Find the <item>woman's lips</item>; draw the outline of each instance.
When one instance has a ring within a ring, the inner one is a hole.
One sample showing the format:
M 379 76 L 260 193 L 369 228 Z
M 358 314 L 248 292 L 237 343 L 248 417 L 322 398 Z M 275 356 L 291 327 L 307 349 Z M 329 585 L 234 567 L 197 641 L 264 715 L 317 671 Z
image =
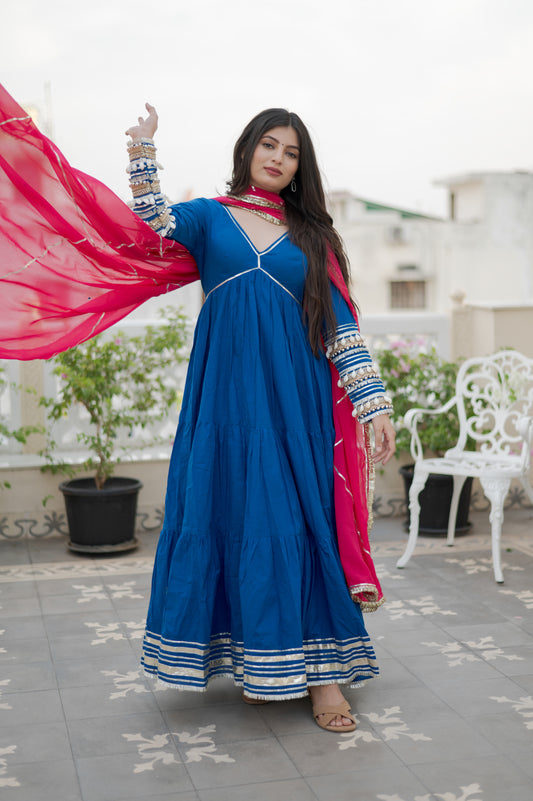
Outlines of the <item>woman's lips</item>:
M 276 177 L 281 175 L 281 171 L 277 170 L 273 168 L 268 168 L 268 167 L 264 169 L 271 175 Z

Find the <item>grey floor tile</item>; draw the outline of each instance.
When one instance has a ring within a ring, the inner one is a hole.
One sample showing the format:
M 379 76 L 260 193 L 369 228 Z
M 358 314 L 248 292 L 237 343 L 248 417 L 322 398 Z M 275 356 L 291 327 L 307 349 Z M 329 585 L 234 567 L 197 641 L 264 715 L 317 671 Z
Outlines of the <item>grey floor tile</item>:
M 83 758 L 109 756 L 115 754 L 138 753 L 138 743 L 123 736 L 139 733 L 148 741 L 169 733 L 168 727 L 159 711 L 142 714 L 130 714 L 112 717 L 106 717 L 105 721 L 100 717 L 77 719 L 67 721 L 68 731 L 72 748 L 72 752 L 76 758 Z M 171 744 L 171 737 L 167 736 L 167 741 Z
M 105 685 L 87 686 L 83 688 L 63 688 L 60 692 L 65 716 L 67 720 L 98 717 L 103 718 L 118 715 L 159 712 L 159 708 L 151 691 L 147 689 L 143 677 L 138 676 L 132 678 L 130 682 L 117 681 L 116 684 L 110 676 L 110 683 Z
M 170 794 L 160 795 L 148 794 L 135 797 L 135 801 L 202 801 L 196 791 L 186 791 L 182 792 L 179 790 L 175 790 Z M 112 801 L 130 801 L 131 796 L 127 795 L 128 796 L 114 796 Z
M 457 625 L 446 621 L 441 622 L 442 628 L 446 630 L 451 639 L 464 642 L 479 642 L 486 638 L 491 638 L 494 643 L 499 647 L 505 647 L 531 644 L 532 639 L 531 636 L 518 626 L 508 622 L 496 624 L 473 624 Z
M 72 599 L 68 598 L 65 603 L 69 606 L 65 609 L 65 614 L 44 615 L 43 619 L 49 639 L 52 640 L 62 637 L 69 636 L 79 636 L 85 634 L 89 640 L 94 629 L 86 624 L 98 624 L 103 630 L 108 629 L 119 623 L 117 616 L 113 610 L 103 611 L 83 609 L 72 611 Z
M 254 740 L 268 737 L 271 733 L 269 727 L 264 721 L 257 707 L 247 705 L 239 700 L 237 704 L 195 708 L 178 710 L 168 710 L 164 715 L 169 730 L 173 732 L 194 731 L 205 727 L 216 726 L 216 743 L 219 744 L 245 740 Z
M 473 758 L 466 760 L 456 759 L 453 763 L 441 762 L 413 766 L 412 771 L 428 790 L 439 797 L 458 797 L 460 788 L 478 784 L 481 792 L 474 794 L 485 801 L 501 801 L 507 799 L 526 801 L 531 798 L 532 786 L 529 777 L 508 758 L 503 755 L 496 755 L 489 758 Z M 523 793 L 529 784 L 529 797 Z
M 27 664 L 33 662 L 42 662 L 50 659 L 50 646 L 47 638 L 43 636 L 26 640 L 24 639 L 7 639 L 2 633 L 2 622 L 0 619 L 0 664 L 2 671 L 6 670 L 6 664 Z
M 31 725 L 7 725 L 3 718 L 0 733 L 0 750 L 16 745 L 15 751 L 6 759 L 10 765 L 16 765 L 21 763 L 67 761 L 72 759 L 71 747 L 66 725 L 63 720 L 49 723 L 35 723 Z
M 512 698 L 520 696 L 520 688 L 514 680 L 502 677 L 494 679 L 480 679 L 472 681 L 462 681 L 459 676 L 456 680 L 443 683 L 433 687 L 433 691 L 448 705 L 460 715 L 465 718 L 478 717 L 485 714 L 492 714 L 496 711 L 495 702 L 491 699 L 495 696 L 508 696 Z M 499 709 L 502 715 L 509 715 L 509 710 Z
M 526 675 L 518 675 L 513 677 L 513 682 L 519 687 L 526 690 L 531 694 L 533 694 L 533 673 Z
M 36 594 L 29 597 L 13 597 L 7 598 L 0 596 L 0 615 L 14 619 L 18 619 L 26 617 L 34 617 L 41 614 L 40 600 Z
M 355 773 L 345 772 L 338 775 L 329 775 L 311 777 L 307 780 L 319 801 L 375 801 L 380 797 L 394 799 L 412 799 L 417 798 L 426 800 L 425 787 L 412 773 L 408 768 L 399 765 L 379 771 L 369 768 L 369 763 L 365 761 L 365 769 L 359 770 Z
M 513 705 L 509 703 L 499 703 L 495 701 L 495 713 L 491 715 L 483 715 L 478 717 L 470 718 L 469 721 L 478 733 L 493 745 L 498 752 L 512 757 L 520 752 L 529 753 L 530 757 L 533 750 L 533 730 L 526 728 L 526 723 L 531 720 L 513 709 Z M 531 696 L 521 696 L 517 693 L 511 700 L 520 703 L 520 697 L 525 699 L 525 712 L 530 714 L 532 709 Z
M 401 767 L 401 762 L 388 745 L 378 738 L 372 729 L 361 726 L 353 733 L 344 735 L 320 730 L 315 725 L 316 733 L 288 735 L 278 737 L 279 741 L 302 776 L 306 777 L 354 772 L 365 769 L 371 763 L 377 772 L 387 772 Z
M 533 644 L 525 645 L 509 646 L 501 649 L 502 654 L 494 660 L 495 664 L 500 672 L 506 676 L 515 678 L 521 675 L 529 675 L 533 673 Z
M 17 692 L 2 696 L 4 704 L 8 705 L 2 709 L 2 726 L 17 725 L 34 725 L 41 723 L 64 721 L 63 711 L 58 690 L 47 690 L 34 692 Z
M 223 744 L 219 747 L 216 741 L 216 732 L 191 732 L 190 742 L 180 741 L 178 747 L 196 790 L 270 781 L 274 775 L 279 780 L 300 778 L 298 772 L 284 750 L 274 738 L 259 739 L 248 742 L 235 742 Z M 215 750 L 211 750 L 211 743 L 215 743 Z
M 164 712 L 175 709 L 182 709 L 200 707 L 210 707 L 222 704 L 234 704 L 240 702 L 242 692 L 242 688 L 237 687 L 231 679 L 219 678 L 209 684 L 207 691 L 203 692 L 177 690 L 171 687 L 162 689 L 156 684 L 155 691 L 155 696 L 159 706 Z
M 533 761 L 531 758 L 531 748 L 524 750 L 515 750 L 511 753 L 508 756 L 512 763 L 518 767 L 520 771 L 527 775 L 529 778 L 531 787 L 533 787 Z
M 126 635 L 121 628 L 117 627 L 112 629 L 104 630 L 87 629 L 85 633 L 78 635 L 64 635 L 49 640 L 50 650 L 55 661 L 70 660 L 74 658 L 84 658 L 90 660 L 97 658 L 108 656 L 110 660 L 110 667 L 112 667 L 114 658 L 121 656 L 128 657 L 131 653 L 131 647 Z
M 123 653 L 110 655 L 106 653 L 101 653 L 97 656 L 93 656 L 89 659 L 69 659 L 55 662 L 55 671 L 57 682 L 59 688 L 76 687 L 80 688 L 102 684 L 110 684 L 113 680 L 111 673 L 125 676 L 130 673 L 135 673 L 142 670 L 139 661 L 128 647 L 123 647 Z
M 57 682 L 53 663 L 49 659 L 48 661 L 17 664 L 12 662 L 4 665 L 1 672 L 2 678 L 8 679 L 9 683 L 3 689 L 4 694 L 22 691 L 50 690 L 57 689 Z
M 273 797 L 281 801 L 341 800 L 376 801 L 379 796 L 405 801 L 448 794 L 458 799 L 463 788 L 478 782 L 482 801 L 530 801 L 533 776 L 531 714 L 533 686 L 533 619 L 527 605 L 533 559 L 516 549 L 503 557 L 509 566 L 503 589 L 493 582 L 490 565 L 490 537 L 485 522 L 486 548 L 443 550 L 443 542 L 421 543 L 420 551 L 402 572 L 395 569 L 394 542 L 406 543 L 398 521 L 382 521 L 374 531 L 378 558 L 388 605 L 364 619 L 380 662 L 381 677 L 346 693 L 360 722 L 357 732 L 342 735 L 320 731 L 312 719 L 309 699 L 249 708 L 241 702 L 241 690 L 229 678 L 212 682 L 207 693 L 156 691 L 143 678 L 138 660 L 151 577 L 136 559 L 141 553 L 152 554 L 158 537 L 147 537 L 137 553 L 103 560 L 69 554 L 63 538 L 7 544 L 8 562 L 0 576 L 0 705 L 4 775 L 20 782 L 12 797 L 38 801 L 149 801 L 262 801 Z M 42 578 L 1 582 L 1 578 L 16 578 L 17 564 L 23 571 L 31 557 L 40 568 Z M 466 556 L 475 558 L 478 573 L 468 576 Z M 79 790 L 69 748 L 73 751 L 84 792 Z M 523 572 L 510 570 L 513 565 L 527 567 Z
M 23 640 L 28 641 L 37 638 L 45 637 L 46 633 L 42 618 L 38 615 L 19 617 L 14 617 L 3 615 L 0 622 L 0 628 L 3 632 L 2 637 L 2 644 L 5 648 L 8 641 Z
M 89 578 L 85 577 L 77 579 L 70 577 L 41 580 L 37 582 L 39 597 L 44 598 L 50 596 L 73 596 L 70 600 L 70 611 L 72 611 L 72 598 L 76 598 L 80 596 L 80 590 L 76 589 L 75 585 L 83 584 L 90 585 L 103 585 L 98 577 L 94 576 Z
M 8 761 L 7 769 L 3 778 L 8 779 L 13 778 L 16 784 L 6 790 L 6 798 L 18 801 L 67 801 L 83 801 L 77 775 L 72 760 L 65 761 L 35 762 L 13 765 Z
M 420 727 L 428 720 L 436 720 L 449 718 L 453 714 L 446 703 L 427 687 L 419 685 L 415 687 L 403 688 L 400 693 L 395 689 L 380 689 L 378 685 L 366 692 L 353 691 L 346 696 L 351 701 L 355 697 L 352 707 L 361 721 L 366 721 L 379 730 L 389 725 L 388 718 L 401 719 L 402 723 L 410 727 L 415 724 Z
M 201 801 L 267 801 L 272 798 L 278 801 L 317 801 L 317 796 L 304 779 L 295 779 L 293 780 L 262 782 L 255 784 L 212 789 L 199 791 L 199 797 Z
M 397 692 L 403 688 L 419 686 L 419 679 L 406 666 L 393 657 L 386 657 L 378 656 L 379 676 L 374 680 L 367 682 L 365 686 L 362 690 L 363 693 L 371 693 L 380 691 L 384 689 L 393 689 Z
M 60 615 L 71 615 L 73 611 L 77 612 L 81 615 L 90 616 L 94 614 L 113 612 L 113 604 L 106 594 L 105 598 L 95 597 L 86 603 L 78 603 L 79 599 L 79 590 L 78 597 L 70 594 L 64 595 L 46 595 L 41 598 L 42 611 L 45 616 L 50 617 Z
M 497 755 L 501 751 L 483 735 L 484 734 L 472 720 L 464 721 L 454 714 L 445 719 L 441 717 L 437 720 L 428 719 L 424 723 L 422 732 L 424 739 L 412 737 L 399 731 L 388 737 L 387 744 L 394 751 L 404 764 L 409 766 L 422 763 L 445 762 L 452 762 L 458 759 L 467 759 L 483 756 Z
M 468 682 L 474 680 L 495 679 L 501 677 L 501 673 L 496 665 L 485 661 L 476 656 L 476 661 L 470 661 L 464 660 L 459 667 L 452 667 L 445 653 L 431 654 L 427 656 L 416 656 L 411 659 L 406 655 L 402 657 L 402 661 L 414 675 L 418 677 L 424 684 L 435 687 L 444 682 L 449 682 L 453 676 L 458 681 Z M 442 648 L 446 647 L 447 643 L 444 637 L 440 644 Z M 433 646 L 428 647 L 432 650 Z
M 391 657 L 400 657 L 406 654 L 411 657 L 416 655 L 429 653 L 427 646 L 421 645 L 425 641 L 432 641 L 442 637 L 442 629 L 432 620 L 418 617 L 416 626 L 412 629 L 396 628 L 396 621 L 390 619 L 395 616 L 392 614 L 380 621 L 381 627 L 376 630 L 370 629 L 369 633 L 373 641 Z
M 313 719 L 311 702 L 309 698 L 305 698 L 282 702 L 275 702 L 262 706 L 258 709 L 258 713 L 275 736 L 302 733 L 314 733 L 316 730 L 316 724 Z M 364 689 L 359 692 L 365 692 Z
M 12 541 L 0 540 L 0 565 L 5 566 L 11 565 L 26 564 L 30 564 L 30 558 L 28 550 L 28 541 L 24 540 Z
M 12 600 L 24 598 L 39 598 L 36 582 L 32 580 L 26 580 L 20 581 L 0 582 L 0 605 L 1 613 L 5 614 L 8 607 Z
M 146 742 L 139 741 L 139 747 L 143 749 L 136 754 L 130 753 L 101 757 L 77 759 L 76 763 L 84 801 L 108 801 L 118 799 L 135 799 L 175 793 L 179 799 L 181 794 L 194 789 L 188 776 L 187 771 L 173 747 L 162 741 Z

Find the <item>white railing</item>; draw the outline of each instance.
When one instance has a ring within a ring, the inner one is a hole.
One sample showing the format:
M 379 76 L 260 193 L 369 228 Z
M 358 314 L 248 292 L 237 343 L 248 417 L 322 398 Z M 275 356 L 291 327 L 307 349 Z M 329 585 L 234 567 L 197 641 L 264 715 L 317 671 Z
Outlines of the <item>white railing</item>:
M 361 327 L 371 350 L 397 339 L 423 338 L 429 347 L 433 345 L 444 358 L 449 354 L 449 318 L 445 315 L 436 315 L 424 313 L 395 313 L 384 315 L 367 315 L 362 318 Z M 62 454 L 70 453 L 75 460 L 78 453 L 80 461 L 85 451 L 77 436 L 80 431 L 87 430 L 88 418 L 85 409 L 73 407 L 65 418 L 52 424 L 50 430 L 51 437 Z M 175 433 L 179 412 L 177 408 L 170 412 L 163 421 L 156 421 L 149 430 L 123 431 L 117 444 L 130 452 L 142 451 L 155 442 L 170 441 Z M 4 420 L 9 420 L 12 428 L 25 424 L 38 424 L 36 417 L 25 419 L 20 393 L 8 385 L 0 396 L 0 414 Z M 61 381 L 53 373 L 53 363 L 41 361 L 41 392 L 47 397 L 57 397 Z M 8 467 L 12 461 L 19 462 L 24 449 L 21 444 L 11 438 L 0 442 L 0 466 Z M 125 320 L 107 332 L 111 337 L 118 328 L 133 335 L 141 333 L 146 325 L 159 325 L 161 320 Z M 8 382 L 20 383 L 23 362 L 1 361 Z M 169 382 L 184 387 L 187 363 L 176 364 L 168 373 Z M 39 463 L 40 459 L 26 452 L 24 461 Z M 42 415 L 40 422 L 44 421 L 44 411 L 40 410 Z
M 446 360 L 450 357 L 450 332 L 451 324 L 449 315 L 426 312 L 393 312 L 386 314 L 363 315 L 360 322 L 362 332 L 371 351 L 379 347 L 386 347 L 396 340 L 417 340 L 429 347 L 434 347 L 439 355 Z
M 30 416 L 24 414 L 23 395 L 17 387 L 21 382 L 26 362 L 0 360 L 5 381 L 9 383 L 0 393 L 0 418 L 12 429 L 25 425 L 45 425 L 45 410 L 36 408 L 36 402 Z M 68 461 L 83 461 L 86 456 L 86 447 L 77 440 L 80 431 L 89 431 L 89 418 L 85 408 L 75 404 L 69 411 L 68 416 L 47 425 L 49 437 L 56 445 L 56 451 Z M 131 431 L 124 429 L 117 438 L 117 453 L 128 452 L 130 460 L 133 453 L 140 458 L 142 453 L 155 444 L 159 447 L 162 443 L 171 444 L 175 433 L 179 415 L 179 404 L 170 410 L 163 420 L 153 422 L 149 429 L 138 428 Z M 34 454 L 13 438 L 5 439 L 0 436 L 0 467 L 24 464 L 40 465 L 44 461 L 38 454 L 38 448 Z M 60 390 L 60 378 L 54 375 L 54 362 L 45 360 L 32 363 L 34 369 L 39 364 L 38 389 L 46 398 L 57 398 Z M 162 324 L 159 320 L 132 320 L 122 321 L 103 335 L 113 337 L 118 329 L 133 336 L 141 334 L 147 325 L 156 326 Z M 169 385 L 181 389 L 184 385 L 188 362 L 177 363 L 166 371 L 165 379 Z

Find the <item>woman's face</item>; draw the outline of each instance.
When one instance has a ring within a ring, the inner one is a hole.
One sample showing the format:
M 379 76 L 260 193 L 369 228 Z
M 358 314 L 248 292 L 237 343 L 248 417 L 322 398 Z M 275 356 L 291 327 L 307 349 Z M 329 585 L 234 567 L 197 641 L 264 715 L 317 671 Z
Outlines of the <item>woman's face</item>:
M 292 127 L 278 126 L 267 131 L 260 140 L 254 152 L 250 166 L 250 183 L 257 187 L 271 192 L 278 193 L 290 183 L 299 166 L 299 138 L 296 131 Z

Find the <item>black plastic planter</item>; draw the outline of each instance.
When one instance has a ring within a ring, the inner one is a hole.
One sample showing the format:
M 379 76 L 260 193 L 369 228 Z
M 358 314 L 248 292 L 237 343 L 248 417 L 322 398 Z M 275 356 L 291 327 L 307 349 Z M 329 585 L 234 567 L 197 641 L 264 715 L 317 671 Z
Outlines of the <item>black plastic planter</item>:
M 430 474 L 424 488 L 419 496 L 420 507 L 419 534 L 441 535 L 447 534 L 450 509 L 453 491 L 453 477 L 448 475 Z M 455 532 L 457 534 L 465 534 L 472 526 L 468 519 L 473 478 L 468 477 L 463 486 L 459 500 Z M 399 471 L 403 478 L 405 487 L 407 510 L 407 519 L 406 528 L 409 529 L 410 520 L 409 505 L 409 490 L 413 479 L 414 465 L 410 464 L 400 467 Z
M 132 550 L 139 544 L 134 536 L 138 493 L 143 484 L 136 479 L 117 477 L 113 477 L 107 480 L 102 490 L 98 490 L 93 478 L 82 478 L 62 482 L 59 487 L 64 496 L 70 537 L 68 545 L 70 550 L 83 553 L 109 553 Z

